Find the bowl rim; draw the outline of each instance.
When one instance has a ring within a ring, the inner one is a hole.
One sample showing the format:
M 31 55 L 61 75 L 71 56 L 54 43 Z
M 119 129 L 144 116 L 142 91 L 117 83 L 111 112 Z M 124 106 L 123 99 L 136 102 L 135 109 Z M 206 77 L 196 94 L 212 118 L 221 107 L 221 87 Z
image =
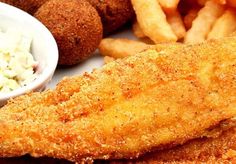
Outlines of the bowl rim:
M 21 87 L 17 89 L 7 93 L 0 93 L 0 101 L 6 101 L 11 98 L 27 93 L 29 93 L 33 91 L 38 88 L 42 87 L 42 85 L 47 84 L 51 79 L 56 69 L 59 57 L 59 53 L 57 44 L 52 34 L 45 25 L 44 25 L 37 19 L 31 15 L 24 11 L 20 9 L 2 2 L 0 2 L 0 11 L 3 12 L 7 11 L 7 13 L 11 15 L 9 17 L 15 18 L 14 17 L 15 15 L 19 15 L 23 18 L 26 19 L 33 24 L 43 31 L 45 36 L 47 40 L 50 40 L 50 49 L 49 51 L 52 56 L 50 56 L 50 60 L 48 60 L 48 63 L 43 70 L 36 78 L 35 80 L 23 87 Z M 15 14 L 10 14 L 13 13 Z

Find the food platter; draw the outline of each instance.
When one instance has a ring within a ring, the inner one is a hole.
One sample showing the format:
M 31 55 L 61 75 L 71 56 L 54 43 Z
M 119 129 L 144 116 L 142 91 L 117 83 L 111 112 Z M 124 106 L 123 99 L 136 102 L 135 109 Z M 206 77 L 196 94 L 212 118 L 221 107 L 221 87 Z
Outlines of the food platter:
M 103 16 L 99 14 L 100 8 L 96 7 L 97 11 L 87 1 L 80 1 L 52 0 L 42 5 L 34 15 L 47 29 L 55 45 L 44 48 L 51 53 L 39 53 L 53 60 L 55 65 L 48 62 L 40 62 L 34 54 L 34 46 L 30 49 L 37 62 L 33 73 L 50 72 L 42 69 L 46 66 L 53 67 L 51 76 L 45 79 L 46 85 L 38 85 L 47 91 L 31 92 L 19 97 L 13 97 L 2 109 L 0 113 L 0 158 L 0 163 L 22 163 L 52 163 L 68 163 L 67 161 L 82 163 L 191 163 L 205 162 L 210 163 L 230 163 L 236 160 L 236 96 L 236 39 L 235 35 L 236 27 L 236 7 L 226 1 L 216 0 L 195 0 L 191 2 L 180 0 L 167 1 L 163 0 L 128 0 L 131 11 L 126 11 L 134 19 L 129 18 L 131 22 L 118 31 L 121 26 L 117 27 L 111 35 L 107 36 L 106 25 Z M 108 17 L 117 13 L 107 12 Z M 57 45 L 59 49 L 59 61 L 58 56 Z M 54 54 L 49 50 L 55 49 Z M 122 22 L 116 17 L 117 22 Z M 93 25 L 91 20 L 96 20 Z M 33 37 L 32 43 L 36 43 Z M 38 80 L 36 77 L 32 83 Z
M 57 69 L 51 81 L 47 86 L 47 88 L 54 88 L 59 81 L 65 77 L 84 74 L 82 73 L 86 72 L 90 72 L 94 69 L 99 68 L 104 64 L 103 56 L 100 55 L 98 51 L 95 51 L 93 55 L 87 60 L 77 65 L 70 67 L 61 68 L 57 68 Z M 115 34 L 108 37 L 115 38 L 127 38 L 136 40 L 137 39 L 133 34 L 131 31 L 129 26 L 127 26 L 127 27 L 119 31 Z

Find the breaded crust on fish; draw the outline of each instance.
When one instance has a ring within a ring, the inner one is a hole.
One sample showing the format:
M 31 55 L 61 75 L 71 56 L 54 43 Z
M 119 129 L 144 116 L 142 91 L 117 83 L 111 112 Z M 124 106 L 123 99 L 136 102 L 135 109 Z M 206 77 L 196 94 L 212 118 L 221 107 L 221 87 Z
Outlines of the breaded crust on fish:
M 90 74 L 86 73 L 82 76 L 66 78 L 60 82 L 55 90 L 50 90 L 40 93 L 33 93 L 19 97 L 9 102 L 0 112 L 0 157 L 20 156 L 28 153 L 35 157 L 45 156 L 75 161 L 99 159 L 112 159 L 135 158 L 147 152 L 172 147 L 203 135 L 210 127 L 218 125 L 221 121 L 234 117 L 236 113 L 236 38 L 232 37 L 216 41 L 211 41 L 197 45 L 188 45 L 180 46 L 175 44 L 163 50 L 149 50 L 127 58 L 110 63 Z
M 146 154 L 138 159 L 126 160 L 121 160 L 107 161 L 103 160 L 99 161 L 94 161 L 95 164 L 130 164 L 134 163 L 139 164 L 143 163 L 148 164 L 171 164 L 202 163 L 210 163 L 208 164 L 217 163 L 231 163 L 236 161 L 236 119 L 230 119 L 221 122 L 220 124 L 215 127 L 213 127 L 208 130 L 199 138 L 189 141 L 183 145 L 179 145 L 173 148 L 164 150 L 151 152 Z M 34 163 L 45 164 L 43 163 L 52 164 L 71 164 L 68 161 L 49 158 L 31 158 L 28 156 L 19 158 L 8 158 L 0 159 L 0 164 L 12 164 L 19 163 L 26 164 Z
M 236 162 L 236 122 L 235 118 L 234 120 L 228 120 L 221 123 L 220 125 L 209 130 L 208 134 L 206 133 L 203 137 L 189 141 L 183 145 L 180 145 L 173 148 L 159 151 L 155 151 L 150 153 L 148 153 L 141 157 L 137 159 L 131 160 L 109 161 L 100 161 L 96 163 L 126 164 L 130 164 L 134 163 L 139 164 L 143 163 L 148 164 L 175 164 L 198 163 L 205 163 L 209 164 L 216 163 L 232 163 Z

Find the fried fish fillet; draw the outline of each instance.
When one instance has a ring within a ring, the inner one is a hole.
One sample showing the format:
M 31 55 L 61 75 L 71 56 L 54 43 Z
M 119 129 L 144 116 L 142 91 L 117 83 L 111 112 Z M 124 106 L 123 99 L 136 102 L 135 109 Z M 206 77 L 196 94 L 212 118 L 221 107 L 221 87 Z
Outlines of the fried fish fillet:
M 94 163 L 99 164 L 130 164 L 134 163 L 141 164 L 141 163 L 150 164 L 154 163 L 157 164 L 172 164 L 181 163 L 179 164 L 188 163 L 198 163 L 202 162 L 207 163 L 212 163 L 221 162 L 227 163 L 235 161 L 236 163 L 236 119 L 231 119 L 229 120 L 223 121 L 218 125 L 212 129 L 208 129 L 201 138 L 196 139 L 189 141 L 183 145 L 179 145 L 173 148 L 164 150 L 151 152 L 146 154 L 138 159 L 128 160 L 121 160 L 107 161 L 103 160 L 99 161 L 94 161 Z M 29 164 L 33 163 L 44 164 L 44 163 L 51 164 L 72 164 L 71 162 L 65 161 L 49 158 L 34 158 L 27 156 L 26 157 L 10 158 L 6 158 L 0 159 L 0 164 Z
M 133 160 L 128 160 L 112 161 L 108 162 L 102 161 L 96 162 L 99 163 L 122 164 L 130 164 L 134 163 L 139 164 L 143 163 L 148 164 L 170 164 L 201 163 L 210 163 L 208 164 L 217 163 L 232 163 L 236 162 L 236 124 L 235 120 L 228 120 L 222 123 L 218 126 L 210 130 L 208 134 L 201 138 L 196 139 L 189 141 L 183 145 L 180 145 L 173 148 L 160 151 L 156 151 L 151 153 L 147 153 L 147 154 L 137 159 Z
M 0 111 L 0 157 L 20 156 L 26 154 L 36 157 L 45 156 L 65 159 L 73 161 L 100 159 L 109 159 L 134 158 L 144 153 L 154 150 L 161 149 L 184 143 L 189 140 L 201 136 L 208 129 L 223 120 L 231 118 L 236 115 L 236 37 L 224 39 L 192 46 L 188 45 L 184 46 L 174 45 L 166 49 L 149 50 L 130 57 L 107 64 L 103 68 L 94 71 L 90 74 L 86 73 L 82 76 L 66 78 L 59 83 L 55 90 L 50 90 L 40 93 L 33 93 L 19 97 L 11 101 L 4 107 Z

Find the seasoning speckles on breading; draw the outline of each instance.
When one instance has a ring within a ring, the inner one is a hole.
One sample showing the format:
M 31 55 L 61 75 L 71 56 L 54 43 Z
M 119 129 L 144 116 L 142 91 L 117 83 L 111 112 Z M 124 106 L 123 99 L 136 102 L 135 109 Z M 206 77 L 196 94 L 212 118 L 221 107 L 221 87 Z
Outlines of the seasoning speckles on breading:
M 91 73 L 87 73 L 82 76 L 68 77 L 61 81 L 54 90 L 50 90 L 40 93 L 33 93 L 18 97 L 12 100 L 0 110 L 0 157 L 18 156 L 29 154 L 35 157 L 45 156 L 70 160 L 78 162 L 83 159 L 131 159 L 153 150 L 169 148 L 178 144 L 182 144 L 194 138 L 198 138 L 211 128 L 217 125 L 222 121 L 236 116 L 236 81 L 235 77 L 236 67 L 236 38 L 226 38 L 218 41 L 211 41 L 198 45 L 180 45 L 174 44 L 162 49 L 160 54 L 160 46 L 155 50 L 149 50 L 136 55 L 109 63 Z

